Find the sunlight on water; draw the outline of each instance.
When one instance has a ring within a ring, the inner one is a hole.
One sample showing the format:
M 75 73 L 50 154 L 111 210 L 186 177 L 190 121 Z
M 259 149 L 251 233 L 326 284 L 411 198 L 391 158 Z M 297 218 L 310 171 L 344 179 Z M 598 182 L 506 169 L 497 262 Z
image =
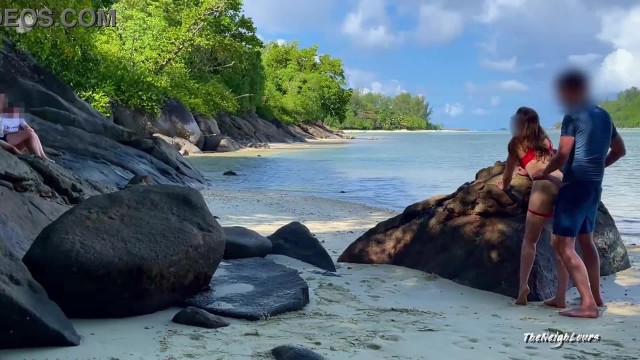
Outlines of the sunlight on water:
M 234 189 L 263 190 L 300 193 L 351 201 L 400 211 L 410 204 L 438 194 L 451 193 L 464 183 L 473 180 L 478 170 L 505 158 L 509 134 L 505 132 L 471 132 L 467 133 L 358 133 L 357 137 L 378 139 L 374 140 L 356 140 L 350 145 L 337 147 L 329 146 L 282 152 L 266 153 L 259 157 L 254 154 L 241 157 L 191 158 L 192 162 L 202 170 L 215 187 Z M 640 174 L 640 130 L 621 130 L 628 149 L 628 155 L 606 173 L 603 189 L 603 200 L 616 220 L 619 229 L 626 243 L 640 243 L 640 187 L 636 186 L 637 179 L 633 174 Z M 221 175 L 226 170 L 235 170 L 241 176 L 229 177 Z M 559 139 L 559 131 L 550 131 L 552 139 L 556 145 Z

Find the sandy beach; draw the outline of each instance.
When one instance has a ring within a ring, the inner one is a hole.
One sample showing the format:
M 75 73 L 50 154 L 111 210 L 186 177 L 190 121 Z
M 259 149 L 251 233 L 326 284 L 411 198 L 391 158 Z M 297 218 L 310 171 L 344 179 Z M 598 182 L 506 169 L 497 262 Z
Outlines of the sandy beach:
M 640 249 L 629 249 L 633 268 L 602 280 L 604 296 L 607 305 L 600 320 L 569 319 L 560 316 L 552 309 L 535 303 L 525 307 L 515 306 L 510 298 L 465 287 L 433 275 L 398 267 L 338 264 L 338 276 L 326 276 L 312 266 L 281 256 L 270 257 L 278 262 L 297 269 L 310 286 L 311 302 L 304 310 L 258 322 L 231 320 L 231 326 L 217 330 L 206 330 L 173 324 L 170 320 L 179 309 L 172 309 L 141 317 L 109 320 L 74 320 L 74 325 L 83 338 L 81 346 L 66 348 L 20 350 L 0 352 L 0 360 L 42 359 L 120 359 L 270 359 L 269 350 L 282 344 L 301 344 L 333 360 L 350 359 L 372 360 L 383 359 L 637 359 L 640 355 Z M 203 193 L 212 212 L 223 226 L 237 225 L 248 227 L 266 236 L 293 220 L 303 221 L 323 243 L 334 259 L 365 230 L 395 214 L 361 205 L 294 195 L 208 190 Z M 556 330 L 585 334 L 599 334 L 603 340 L 588 344 L 566 344 L 560 349 L 552 349 L 550 344 L 524 344 L 524 333 L 542 333 Z M 574 303 L 578 298 L 573 289 L 567 297 Z

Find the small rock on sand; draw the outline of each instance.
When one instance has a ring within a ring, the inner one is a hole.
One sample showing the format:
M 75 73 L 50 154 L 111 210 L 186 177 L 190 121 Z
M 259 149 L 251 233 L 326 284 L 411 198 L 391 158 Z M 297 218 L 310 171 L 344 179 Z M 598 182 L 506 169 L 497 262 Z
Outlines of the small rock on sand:
M 179 324 L 210 329 L 215 329 L 228 326 L 230 325 L 225 319 L 207 312 L 208 311 L 193 307 L 187 307 L 179 312 L 173 317 L 172 322 Z
M 310 350 L 298 345 L 284 345 L 274 348 L 271 352 L 276 360 L 325 360 L 324 357 Z
M 222 174 L 225 176 L 237 176 L 238 174 L 236 172 L 232 171 L 226 171 L 226 172 Z

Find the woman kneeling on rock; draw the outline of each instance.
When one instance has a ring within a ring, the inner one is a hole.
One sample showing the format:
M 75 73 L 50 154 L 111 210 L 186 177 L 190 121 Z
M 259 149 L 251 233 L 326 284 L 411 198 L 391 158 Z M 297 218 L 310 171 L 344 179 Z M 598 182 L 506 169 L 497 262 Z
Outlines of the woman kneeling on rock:
M 51 161 L 46 155 L 43 149 L 39 138 L 33 129 L 26 122 L 17 108 L 4 108 L 2 116 L 0 119 L 1 126 L 0 133 L 1 138 L 0 140 L 13 147 L 5 149 L 14 153 L 16 148 L 18 152 L 26 149 L 31 153 L 43 159 Z
M 508 156 L 502 180 L 498 185 L 504 191 L 510 185 L 515 168 L 518 164 L 530 174 L 539 169 L 544 169 L 554 153 L 553 145 L 540 123 L 538 114 L 532 108 L 520 107 L 512 118 L 512 132 L 513 136 L 508 145 Z M 521 255 L 519 281 L 519 292 L 516 304 L 521 305 L 526 305 L 529 292 L 528 280 L 536 256 L 536 245 L 546 221 L 553 217 L 553 211 L 555 199 L 562 181 L 562 175 L 561 171 L 556 171 L 544 180 L 537 180 L 533 182 L 525 225 L 525 232 L 521 250 Z M 568 274 L 561 261 L 556 254 L 556 260 L 558 275 L 558 294 L 565 294 L 568 284 Z M 545 303 L 556 306 L 553 299 Z

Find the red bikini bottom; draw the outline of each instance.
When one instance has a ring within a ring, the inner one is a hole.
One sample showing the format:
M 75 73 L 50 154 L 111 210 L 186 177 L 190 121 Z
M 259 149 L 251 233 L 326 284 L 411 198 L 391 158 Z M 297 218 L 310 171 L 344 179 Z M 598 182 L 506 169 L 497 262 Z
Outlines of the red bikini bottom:
M 532 210 L 530 209 L 528 209 L 529 212 L 535 215 L 540 216 L 544 218 L 552 218 L 554 214 L 553 213 L 553 212 L 545 214 L 540 213 Z

